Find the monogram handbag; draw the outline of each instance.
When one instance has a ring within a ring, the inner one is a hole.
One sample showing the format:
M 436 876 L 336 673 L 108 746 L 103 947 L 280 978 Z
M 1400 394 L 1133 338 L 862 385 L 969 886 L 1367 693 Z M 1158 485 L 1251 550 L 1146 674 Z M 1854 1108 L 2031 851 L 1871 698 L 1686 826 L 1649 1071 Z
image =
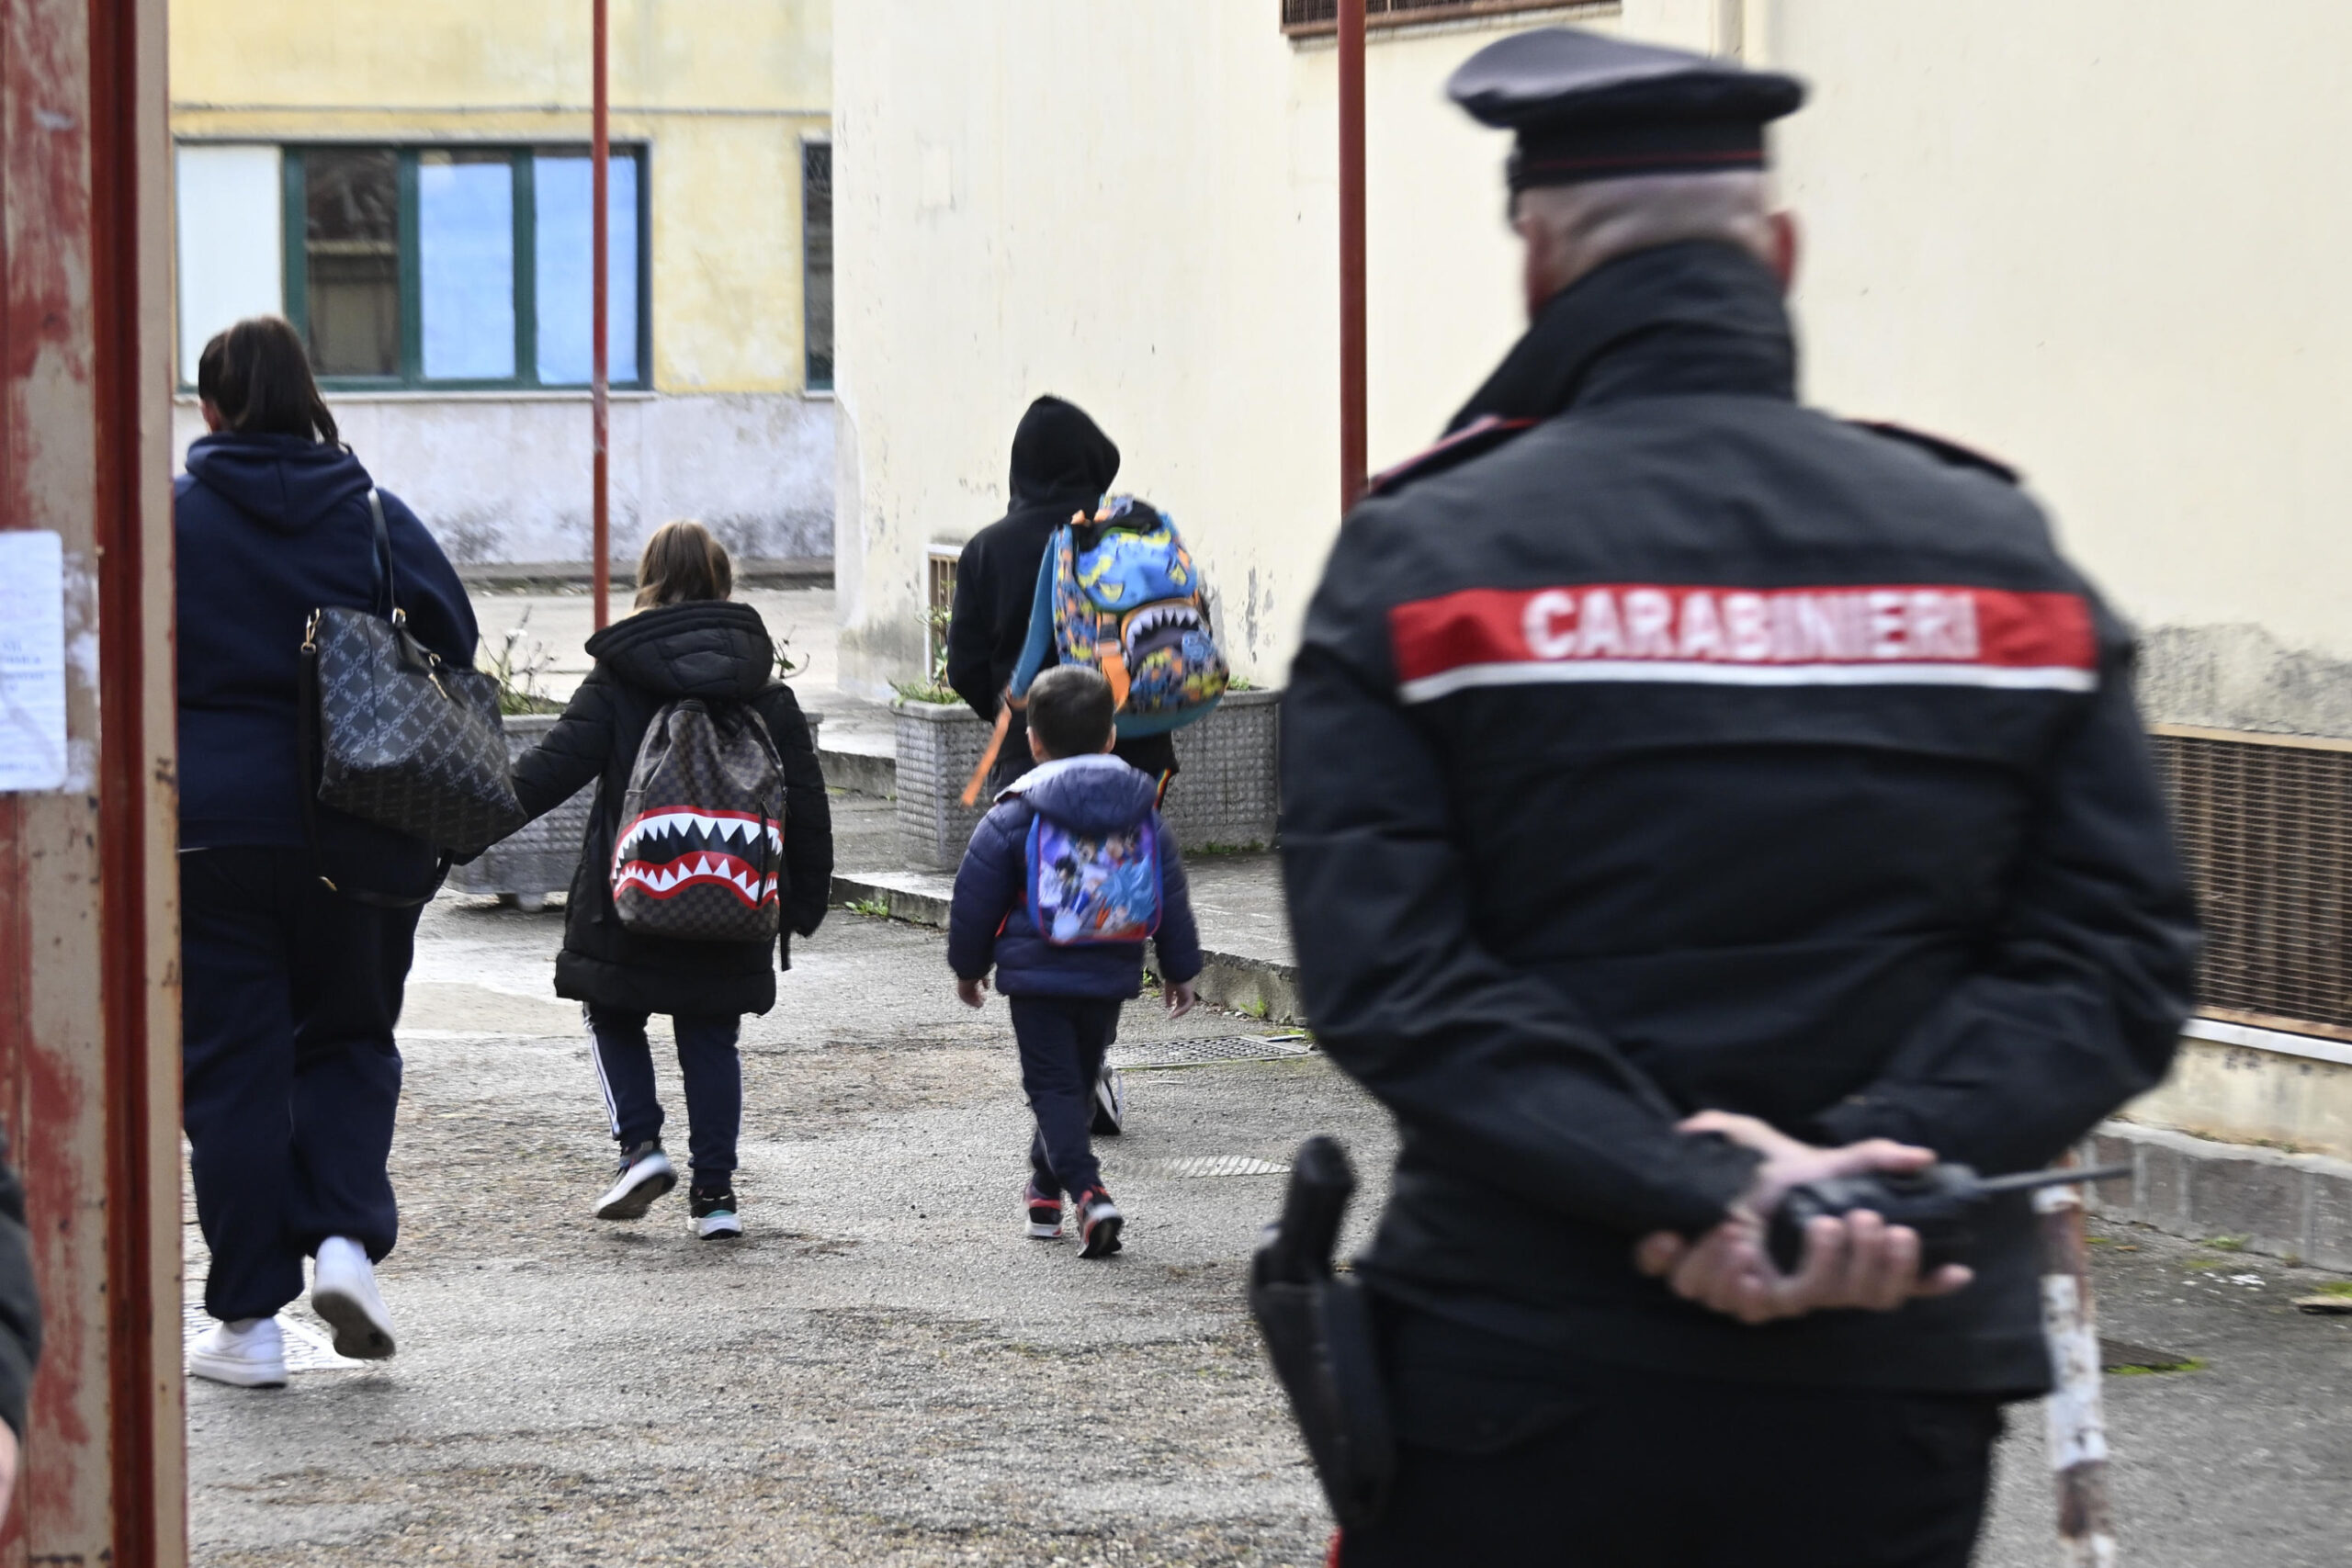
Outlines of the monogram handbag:
M 320 607 L 310 615 L 302 645 L 302 750 L 315 782 L 306 799 L 431 844 L 448 856 L 475 854 L 521 827 L 526 819 L 513 786 L 495 682 L 481 671 L 452 666 L 422 644 L 409 629 L 400 605 L 381 497 L 372 487 L 368 491 L 382 614 L 342 606 Z

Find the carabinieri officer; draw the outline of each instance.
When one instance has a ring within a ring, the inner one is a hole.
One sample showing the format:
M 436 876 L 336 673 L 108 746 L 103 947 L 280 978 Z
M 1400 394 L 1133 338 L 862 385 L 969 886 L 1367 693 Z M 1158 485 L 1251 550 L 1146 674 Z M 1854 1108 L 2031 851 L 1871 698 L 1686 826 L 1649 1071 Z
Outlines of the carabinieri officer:
M 1933 438 L 1847 423 L 1798 404 L 1786 292 L 1795 245 L 1766 187 L 1764 127 L 1802 101 L 1795 79 L 1556 28 L 1501 40 L 1462 66 L 1450 91 L 1476 118 L 1518 133 L 1509 177 L 1532 326 L 1430 453 L 1384 478 L 1347 520 L 1310 611 L 1284 708 L 1284 863 L 1306 1008 L 1333 1058 L 1395 1112 L 1402 1137 L 1391 1201 L 1359 1275 L 1375 1292 L 1401 1464 L 1385 1513 L 1341 1542 L 1344 1568 L 1413 1563 L 1962 1568 L 1978 1530 L 2001 1404 L 2045 1388 L 2030 1208 L 2018 1199 L 1985 1218 L 1969 1260 L 1920 1276 L 1917 1237 L 1867 1214 L 1817 1223 L 1794 1275 L 1770 1265 L 1758 1225 L 1788 1186 L 1828 1173 L 1908 1168 L 1939 1156 L 1998 1174 L 2040 1167 L 2165 1072 L 2188 1005 L 2195 922 L 2131 694 L 2132 644 L 2007 468 Z

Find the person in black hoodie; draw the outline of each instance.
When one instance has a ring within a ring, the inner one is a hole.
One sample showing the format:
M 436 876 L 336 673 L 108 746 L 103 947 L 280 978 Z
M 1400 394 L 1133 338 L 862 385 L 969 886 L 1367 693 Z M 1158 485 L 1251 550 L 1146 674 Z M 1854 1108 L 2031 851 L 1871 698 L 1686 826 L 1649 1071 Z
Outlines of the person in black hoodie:
M 1041 561 L 1054 532 L 1080 511 L 1092 513 L 1120 470 L 1120 449 L 1080 408 L 1057 397 L 1045 394 L 1032 402 L 1017 427 L 1012 446 L 1009 513 L 968 540 L 959 558 L 947 639 L 948 682 L 981 719 L 993 722 L 1027 637 Z M 1121 740 L 1114 754 L 1165 785 L 1178 770 L 1172 739 L 1163 734 Z M 1024 714 L 1013 709 L 990 787 L 1002 789 L 1032 766 Z
M 727 553 L 698 523 L 672 522 L 655 532 L 639 560 L 637 614 L 594 635 L 585 646 L 597 662 L 546 739 L 514 765 L 517 797 L 530 818 L 546 814 L 594 779 L 600 787 L 567 903 L 565 939 L 554 976 L 558 995 L 582 1002 L 613 1134 L 621 1150 L 617 1177 L 595 1207 L 599 1219 L 637 1219 L 676 1184 L 675 1171 L 660 1141 L 665 1113 L 656 1096 L 647 1024 L 652 1012 L 671 1016 L 690 1114 L 691 1221 L 705 1240 L 741 1235 L 732 1181 L 742 1101 L 738 1042 L 741 1014 L 767 1012 L 775 1004 L 776 960 L 788 969 L 790 934 L 812 935 L 827 910 L 832 859 L 829 798 L 807 722 L 791 690 L 777 679 L 774 647 L 756 609 L 729 601 L 733 576 Z M 778 754 L 786 788 L 784 874 L 779 880 L 785 923 L 773 961 L 766 942 L 692 942 L 632 932 L 619 924 L 609 877 L 621 807 L 640 747 L 657 712 L 672 700 L 747 704 L 763 723 Z
M 184 1100 L 199 1224 L 212 1256 L 204 1304 L 220 1323 L 190 1348 L 190 1371 L 237 1386 L 275 1386 L 286 1381 L 277 1311 L 301 1293 L 303 1256 L 317 1255 L 312 1306 L 334 1326 L 336 1349 L 357 1358 L 390 1356 L 394 1341 L 371 1269 L 396 1243 L 397 1210 L 387 1169 L 402 1066 L 393 1036 L 421 903 L 438 882 L 433 847 L 316 805 L 306 811 L 298 713 L 300 649 L 311 612 L 329 604 L 384 610 L 389 587 L 418 638 L 453 665 L 472 665 L 477 626 L 458 576 L 424 525 L 394 495 L 380 493 L 393 572 L 386 584 L 374 544 L 369 474 L 345 446 L 311 377 L 300 339 L 283 319 L 243 321 L 211 341 L 199 361 L 198 389 L 209 434 L 193 444 L 175 491 Z

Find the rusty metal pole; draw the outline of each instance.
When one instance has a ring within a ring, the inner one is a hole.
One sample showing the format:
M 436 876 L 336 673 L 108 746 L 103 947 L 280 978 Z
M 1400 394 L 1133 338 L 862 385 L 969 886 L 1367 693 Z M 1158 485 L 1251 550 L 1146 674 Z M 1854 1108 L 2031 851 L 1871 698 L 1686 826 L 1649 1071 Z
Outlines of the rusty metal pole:
M 0 1544 L 0 1562 L 111 1562 L 119 1568 L 173 1568 L 186 1562 L 180 1247 L 170 466 L 169 142 L 164 85 L 165 0 L 16 0 L 0 10 L 0 535 L 48 534 L 62 576 L 22 576 L 6 586 L 60 615 L 70 643 L 96 653 L 63 666 L 64 758 L 58 773 L 0 796 L 0 1116 L 26 1179 L 28 1222 L 48 1337 L 28 1413 L 17 1495 Z
M 602 630 L 609 621 L 609 425 L 608 366 L 609 209 L 608 0 L 593 0 L 592 260 L 592 313 L 593 543 L 594 626 Z
M 1367 342 L 1364 98 L 1365 41 L 1365 0 L 1340 0 L 1338 19 L 1340 296 L 1340 448 L 1342 511 L 1354 505 L 1365 488 L 1367 470 Z
M 2047 1450 L 2056 1486 L 2060 1562 L 2066 1568 L 2113 1568 L 2118 1561 L 2107 1482 L 2107 1452 L 2101 1393 L 2102 1359 L 2098 1337 L 2081 1187 L 2066 1183 L 2034 1193 L 2041 1258 L 2043 1320 L 2054 1383 L 2046 1402 Z

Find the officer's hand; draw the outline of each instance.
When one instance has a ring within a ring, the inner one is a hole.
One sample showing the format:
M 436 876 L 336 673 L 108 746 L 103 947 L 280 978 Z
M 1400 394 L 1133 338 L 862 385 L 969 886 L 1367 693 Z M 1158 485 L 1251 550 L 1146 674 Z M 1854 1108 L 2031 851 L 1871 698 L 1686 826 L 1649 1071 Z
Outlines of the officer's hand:
M 1946 1294 L 1964 1287 L 1973 1276 L 1964 1267 L 1950 1265 L 1922 1279 L 1917 1234 L 1866 1211 L 1814 1221 L 1808 1227 L 1805 1252 L 1795 1275 L 1781 1274 L 1767 1251 L 1765 1217 L 1792 1186 L 1828 1177 L 1920 1168 L 1933 1162 L 1933 1152 L 1881 1139 L 1828 1150 L 1804 1144 L 1751 1117 L 1710 1111 L 1681 1123 L 1683 1132 L 1718 1134 L 1766 1156 L 1749 1190 L 1733 1207 L 1726 1220 L 1693 1243 L 1673 1233 L 1654 1233 L 1636 1247 L 1635 1264 L 1644 1274 L 1665 1278 L 1677 1294 L 1753 1325 L 1831 1309 L 1892 1310 L 1917 1297 Z
M 1194 1009 L 1197 1001 L 1196 987 L 1193 981 L 1173 983 L 1165 988 L 1165 1004 L 1167 1014 L 1171 1020 L 1182 1018 Z
M 983 1006 L 988 989 L 988 982 L 985 977 L 976 978 L 959 978 L 956 987 L 957 997 L 968 1007 L 976 1009 Z

